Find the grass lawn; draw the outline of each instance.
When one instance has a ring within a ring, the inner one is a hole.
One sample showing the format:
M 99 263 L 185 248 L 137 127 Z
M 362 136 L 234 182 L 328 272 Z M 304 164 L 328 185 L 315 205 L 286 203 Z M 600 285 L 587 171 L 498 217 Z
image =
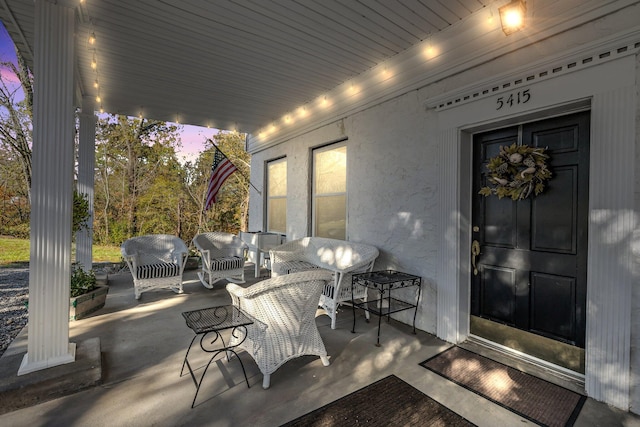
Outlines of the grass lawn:
M 0 267 L 5 267 L 28 264 L 30 255 L 30 241 L 27 239 L 20 239 L 0 236 Z M 115 246 L 107 246 L 93 245 L 93 262 L 112 262 L 117 263 L 121 261 L 121 255 L 120 248 Z M 73 250 L 73 258 L 75 258 L 75 247 Z

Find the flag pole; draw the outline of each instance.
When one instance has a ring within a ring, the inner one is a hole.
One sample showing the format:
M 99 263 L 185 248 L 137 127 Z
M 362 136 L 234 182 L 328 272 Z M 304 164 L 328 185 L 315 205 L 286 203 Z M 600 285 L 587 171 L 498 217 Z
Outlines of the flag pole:
M 262 192 L 256 188 L 254 184 L 251 182 L 249 177 L 242 173 L 240 169 L 238 169 L 228 157 L 211 139 L 207 139 L 223 156 L 235 167 L 237 172 L 238 172 L 249 182 L 250 186 L 254 188 L 258 194 L 262 195 Z

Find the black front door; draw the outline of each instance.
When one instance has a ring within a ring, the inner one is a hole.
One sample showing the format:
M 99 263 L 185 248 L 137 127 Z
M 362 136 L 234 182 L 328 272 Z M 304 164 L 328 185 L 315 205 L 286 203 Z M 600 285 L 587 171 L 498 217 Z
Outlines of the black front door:
M 586 269 L 588 217 L 589 113 L 584 112 L 479 134 L 474 137 L 473 239 L 480 252 L 472 261 L 476 264 L 477 274 L 472 273 L 471 311 L 472 315 L 472 333 L 484 333 L 487 328 L 502 331 L 506 344 L 530 334 L 584 349 L 585 339 Z M 487 161 L 499 153 L 500 146 L 515 144 L 547 148 L 549 168 L 553 174 L 542 194 L 517 201 L 492 195 L 487 197 L 477 194 L 487 183 Z M 514 330 L 527 332 L 523 335 L 513 334 Z

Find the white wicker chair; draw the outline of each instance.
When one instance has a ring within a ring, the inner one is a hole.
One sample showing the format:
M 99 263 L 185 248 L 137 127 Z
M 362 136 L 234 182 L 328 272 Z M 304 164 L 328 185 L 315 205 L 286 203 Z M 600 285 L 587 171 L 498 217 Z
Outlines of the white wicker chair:
M 176 293 L 183 293 L 182 277 L 188 254 L 187 246 L 179 237 L 165 234 L 154 234 L 132 237 L 121 244 L 121 253 L 128 266 L 133 278 L 135 299 L 139 299 L 142 293 L 151 289 L 168 287 Z
M 202 271 L 198 273 L 201 283 L 207 288 L 212 289 L 214 283 L 223 279 L 236 283 L 245 283 L 244 275 L 245 253 L 248 247 L 240 238 L 233 234 L 224 232 L 207 232 L 196 235 L 192 241 L 194 245 L 200 253 L 202 264 Z M 206 273 L 208 276 L 208 280 L 204 278 Z
M 329 366 L 329 361 L 324 344 L 316 326 L 315 319 L 318 299 L 325 284 L 333 279 L 331 273 L 323 270 L 289 274 L 288 275 L 264 280 L 246 288 L 230 283 L 226 287 L 232 298 L 232 303 L 255 320 L 254 324 L 248 327 L 246 340 L 242 342 L 244 334 L 231 338 L 231 344 L 241 342 L 240 347 L 245 349 L 254 359 L 263 375 L 263 388 L 269 388 L 271 374 L 289 360 L 305 355 L 315 355 L 320 357 L 324 366 Z
M 352 274 L 372 271 L 375 261 L 379 254 L 378 248 L 371 245 L 327 238 L 313 237 L 303 237 L 305 238 L 290 241 L 270 250 L 270 257 L 273 277 L 300 271 L 307 271 L 315 269 L 325 269 L 334 273 L 334 279 L 326 285 L 320 297 L 319 304 L 331 319 L 331 327 L 335 330 L 337 311 L 340 305 L 352 300 Z M 366 300 L 367 296 L 366 288 L 357 285 L 353 290 L 353 298 Z M 365 315 L 369 320 L 369 312 L 365 311 Z

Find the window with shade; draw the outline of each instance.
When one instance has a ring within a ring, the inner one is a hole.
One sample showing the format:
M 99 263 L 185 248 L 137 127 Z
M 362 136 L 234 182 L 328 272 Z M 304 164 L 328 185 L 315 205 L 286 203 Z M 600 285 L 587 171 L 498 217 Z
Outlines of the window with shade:
M 313 235 L 319 237 L 325 237 L 339 239 L 346 239 L 346 220 L 347 184 L 346 180 L 347 148 L 345 144 L 334 144 L 313 150 L 312 212 L 312 219 Z
M 286 234 L 287 189 L 287 162 L 285 158 L 267 162 L 266 173 L 267 187 L 267 205 L 266 226 L 267 232 L 274 232 Z

